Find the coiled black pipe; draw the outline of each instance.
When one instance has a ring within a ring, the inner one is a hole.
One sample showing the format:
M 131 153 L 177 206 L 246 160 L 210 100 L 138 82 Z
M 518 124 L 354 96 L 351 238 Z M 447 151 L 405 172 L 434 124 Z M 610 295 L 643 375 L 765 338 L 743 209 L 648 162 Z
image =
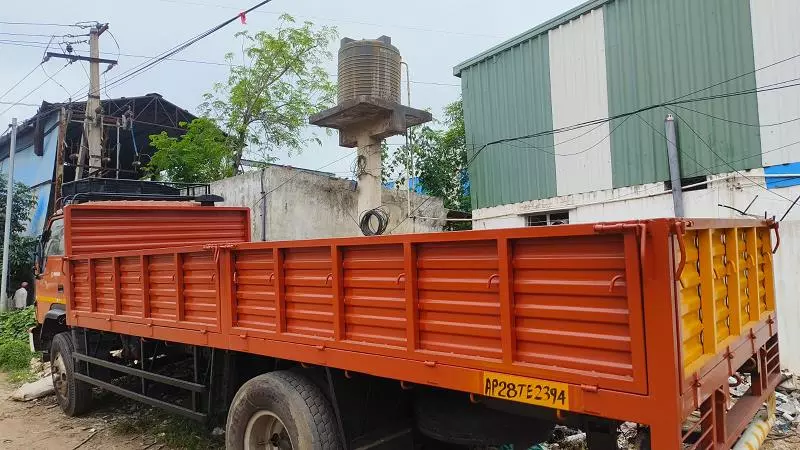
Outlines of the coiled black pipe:
M 385 233 L 389 222 L 389 215 L 386 211 L 379 207 L 363 212 L 360 217 L 359 224 L 360 229 L 364 236 L 368 236 L 381 235 Z M 374 229 L 372 228 L 373 218 L 375 218 L 377 222 L 377 227 Z

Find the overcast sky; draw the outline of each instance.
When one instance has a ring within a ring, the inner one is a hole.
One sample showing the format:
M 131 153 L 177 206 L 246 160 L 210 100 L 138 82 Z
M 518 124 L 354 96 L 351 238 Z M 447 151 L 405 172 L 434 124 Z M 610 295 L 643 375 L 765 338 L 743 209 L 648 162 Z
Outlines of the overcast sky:
M 319 0 L 275 0 L 247 16 L 246 26 L 237 21 L 174 57 L 206 63 L 165 61 L 144 73 L 101 94 L 103 98 L 141 95 L 157 91 L 166 99 L 194 113 L 213 83 L 225 80 L 227 67 L 207 63 L 221 63 L 225 52 L 240 52 L 241 44 L 233 35 L 246 27 L 250 31 L 273 30 L 281 13 L 289 13 L 298 19 L 336 27 L 340 37 L 375 38 L 383 34 L 390 36 L 411 69 L 413 107 L 431 110 L 437 118 L 443 106 L 459 98 L 461 81 L 451 73 L 456 64 L 580 4 L 583 0 L 498 0 L 491 2 L 472 0 L 407 0 L 379 2 L 366 0 L 324 1 Z M 212 27 L 254 4 L 258 1 L 194 0 L 74 1 L 34 0 L 4 2 L 0 21 L 68 24 L 83 21 L 107 22 L 120 47 L 119 66 L 106 75 L 111 78 L 146 60 L 128 55 L 154 56 Z M 51 60 L 42 66 L 54 79 L 50 82 L 42 68 L 38 68 L 22 83 L 0 99 L 0 126 L 4 129 L 13 116 L 23 120 L 34 114 L 37 106 L 8 105 L 15 102 L 37 105 L 43 101 L 60 102 L 89 82 L 85 69 L 76 63 L 64 68 L 60 60 Z M 21 79 L 41 61 L 49 34 L 84 33 L 81 29 L 49 26 L 0 24 L 0 95 Z M 280 163 L 312 169 L 316 169 L 353 151 L 337 147 L 337 136 L 325 137 L 322 148 L 313 143 L 299 155 L 277 154 Z M 117 47 L 109 34 L 101 36 L 101 57 L 116 58 Z M 346 159 L 324 169 L 348 177 L 351 160 Z M 328 65 L 330 73 L 335 73 L 336 65 L 333 59 Z M 89 51 L 86 43 L 75 47 L 82 52 Z M 330 45 L 335 56 L 338 41 Z M 41 87 L 22 100 L 24 96 L 44 82 Z

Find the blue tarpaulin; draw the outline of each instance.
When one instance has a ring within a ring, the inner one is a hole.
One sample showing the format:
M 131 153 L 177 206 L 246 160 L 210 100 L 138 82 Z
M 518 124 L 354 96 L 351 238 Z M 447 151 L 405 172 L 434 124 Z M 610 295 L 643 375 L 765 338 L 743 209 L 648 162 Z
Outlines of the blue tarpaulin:
M 800 174 L 800 162 L 796 162 L 794 163 L 789 163 L 775 166 L 765 167 L 764 171 L 766 175 L 796 174 Z M 766 177 L 766 185 L 768 189 L 780 188 L 798 185 L 800 185 L 800 177 L 788 177 L 784 178 L 780 177 Z

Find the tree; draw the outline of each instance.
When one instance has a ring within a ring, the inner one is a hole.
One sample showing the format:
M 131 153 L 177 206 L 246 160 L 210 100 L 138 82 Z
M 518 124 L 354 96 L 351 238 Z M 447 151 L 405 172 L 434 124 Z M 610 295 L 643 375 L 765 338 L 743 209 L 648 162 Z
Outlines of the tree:
M 409 130 L 411 146 L 400 147 L 392 156 L 384 158 L 384 177 L 390 179 L 399 172 L 396 179 L 399 185 L 406 185 L 405 170 L 409 163 L 409 155 L 414 154 L 414 171 L 412 177 L 417 179 L 424 193 L 442 198 L 446 209 L 460 211 L 470 211 L 469 183 L 467 169 L 467 155 L 464 120 L 462 103 L 460 100 L 445 106 L 444 119 L 429 126 L 427 125 Z M 467 227 L 454 227 L 460 229 Z
M 166 132 L 150 136 L 151 146 L 157 150 L 150 161 L 147 167 L 148 172 L 155 178 L 165 177 L 168 181 L 191 183 L 195 182 L 202 183 L 218 180 L 234 174 L 232 162 L 235 154 L 228 145 L 228 138 L 212 120 L 205 118 L 198 118 L 189 123 L 181 122 L 180 126 L 188 131 L 179 138 L 169 137 Z
M 231 162 L 233 170 L 238 171 L 244 152 L 252 152 L 256 159 L 265 160 L 275 148 L 282 148 L 291 151 L 301 151 L 303 146 L 311 141 L 321 142 L 315 136 L 308 137 L 303 134 L 309 116 L 332 105 L 337 91 L 322 64 L 333 57 L 328 48 L 337 35 L 335 28 L 327 27 L 316 28 L 310 21 L 298 26 L 290 15 L 283 15 L 274 34 L 263 31 L 252 34 L 246 31 L 237 34 L 243 41 L 242 57 L 246 60 L 245 65 L 234 65 L 234 53 L 226 54 L 226 60 L 232 65 L 226 82 L 214 84 L 213 92 L 205 95 L 205 101 L 200 107 L 202 113 L 215 120 L 228 136 L 228 144 L 233 154 Z
M 12 203 L 11 226 L 11 237 L 9 257 L 9 288 L 13 290 L 23 281 L 32 281 L 34 256 L 37 240 L 31 237 L 22 236 L 26 229 L 26 224 L 30 221 L 31 215 L 37 203 L 35 195 L 29 187 L 21 183 L 15 183 Z M 0 173 L 0 198 L 5 199 L 7 195 L 7 179 L 5 174 Z M 3 200 L 0 204 L 0 224 L 5 224 L 6 216 L 6 204 Z M 4 243 L 4 235 L 0 232 L 0 249 Z

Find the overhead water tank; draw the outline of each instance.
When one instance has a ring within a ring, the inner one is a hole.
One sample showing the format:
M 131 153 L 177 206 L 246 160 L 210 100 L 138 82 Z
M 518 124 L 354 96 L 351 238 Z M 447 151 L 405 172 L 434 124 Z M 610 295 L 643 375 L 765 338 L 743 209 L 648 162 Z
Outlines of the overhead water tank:
M 376 39 L 355 40 L 347 38 L 342 39 L 338 57 L 338 103 L 342 103 L 360 96 L 369 96 L 400 103 L 401 95 L 401 58 L 399 50 L 391 44 L 391 38 L 386 35 Z

